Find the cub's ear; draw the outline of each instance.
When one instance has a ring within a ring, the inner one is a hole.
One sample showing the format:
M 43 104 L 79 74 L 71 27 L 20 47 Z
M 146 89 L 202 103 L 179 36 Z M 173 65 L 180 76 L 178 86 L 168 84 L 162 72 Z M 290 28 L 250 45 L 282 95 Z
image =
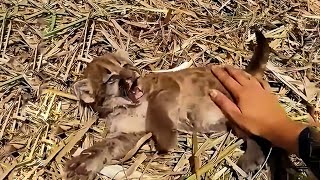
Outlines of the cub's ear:
M 93 103 L 95 101 L 93 97 L 93 90 L 88 79 L 84 79 L 79 81 L 74 84 L 74 89 L 75 93 L 79 100 L 81 100 L 85 102 L 86 103 Z
M 117 51 L 113 53 L 113 55 L 122 65 L 127 64 L 133 65 L 134 64 L 130 61 L 128 52 L 123 49 L 118 49 Z
M 128 52 L 123 49 L 118 49 L 117 51 L 112 54 L 114 58 L 116 58 L 121 65 L 122 69 L 119 73 L 122 76 L 126 78 L 131 77 L 131 78 L 135 78 L 139 77 L 141 73 L 139 69 L 136 67 L 134 65 L 132 61 L 130 61 Z

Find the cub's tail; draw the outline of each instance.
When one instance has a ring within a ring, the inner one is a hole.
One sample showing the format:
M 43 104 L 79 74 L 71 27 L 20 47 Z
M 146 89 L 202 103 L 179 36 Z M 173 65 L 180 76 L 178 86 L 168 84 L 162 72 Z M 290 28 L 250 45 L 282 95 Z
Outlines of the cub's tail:
M 262 33 L 261 31 L 256 30 L 255 33 L 256 37 L 257 45 L 255 48 L 255 50 L 250 62 L 245 70 L 250 74 L 254 76 L 261 76 L 263 73 L 265 69 L 266 64 L 269 58 L 270 51 L 270 47 L 269 46 L 268 41 Z

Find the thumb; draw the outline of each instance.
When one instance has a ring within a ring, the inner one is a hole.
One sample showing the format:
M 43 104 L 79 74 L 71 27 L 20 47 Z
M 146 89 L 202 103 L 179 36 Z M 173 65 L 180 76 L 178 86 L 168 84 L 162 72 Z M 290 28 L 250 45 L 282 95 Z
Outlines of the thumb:
M 222 93 L 220 91 L 216 90 L 211 90 L 209 94 L 210 94 L 211 100 L 227 115 L 233 120 L 236 121 L 240 119 L 242 115 L 240 110 L 236 104 L 234 103 Z

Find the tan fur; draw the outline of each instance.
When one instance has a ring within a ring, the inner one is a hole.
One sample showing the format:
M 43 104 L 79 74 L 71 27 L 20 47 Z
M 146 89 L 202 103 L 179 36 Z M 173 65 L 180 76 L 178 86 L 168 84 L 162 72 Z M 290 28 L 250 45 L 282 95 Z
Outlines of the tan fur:
M 232 99 L 230 95 L 217 79 L 213 77 L 209 67 L 202 67 L 200 68 L 191 68 L 175 72 L 152 74 L 147 75 L 138 81 L 138 86 L 141 86 L 144 92 L 146 99 L 152 106 L 148 107 L 146 122 L 147 122 L 147 131 L 152 132 L 158 145 L 161 150 L 166 151 L 174 147 L 177 134 L 177 130 L 190 132 L 194 127 L 196 131 L 204 133 L 226 130 L 225 124 L 227 120 L 219 108 L 213 103 L 208 95 L 211 88 L 212 89 L 216 89 L 222 92 Z
M 121 108 L 118 104 L 127 105 L 132 105 L 129 103 L 119 103 L 115 106 L 109 103 L 121 102 L 126 98 L 119 96 L 117 87 L 113 92 L 115 94 L 107 94 L 108 90 L 112 86 L 118 86 L 108 84 L 108 80 L 104 81 L 103 77 L 120 74 L 125 79 L 136 78 L 134 67 L 130 66 L 122 66 L 123 59 L 119 61 L 115 55 L 110 54 L 94 60 L 88 67 L 85 73 L 85 78 L 75 85 L 75 90 L 81 99 L 87 96 L 93 98 L 88 102 L 94 107 L 101 107 L 100 111 L 112 107 L 112 113 L 105 117 L 110 124 L 110 135 L 104 140 L 96 144 L 68 162 L 65 168 L 67 179 L 93 178 L 96 173 L 100 171 L 104 164 L 110 164 L 112 159 L 120 159 L 130 150 L 143 134 L 147 132 L 151 132 L 156 143 L 157 150 L 165 152 L 176 147 L 177 141 L 178 131 L 191 132 L 196 131 L 202 133 L 206 133 L 226 131 L 228 120 L 219 108 L 211 100 L 208 94 L 210 89 L 215 89 L 220 91 L 232 100 L 231 96 L 218 79 L 213 76 L 210 70 L 210 66 L 205 67 L 191 68 L 176 72 L 149 74 L 139 78 L 136 84 L 144 93 L 138 105 L 134 107 Z M 261 151 L 256 143 L 249 139 L 248 148 L 248 152 L 243 158 L 246 162 L 241 164 L 247 167 L 243 167 L 245 171 L 250 171 L 256 168 L 261 162 Z M 253 56 L 252 62 L 257 63 L 253 69 L 247 70 L 253 74 L 259 72 L 254 68 L 260 68 L 258 61 L 264 63 L 266 62 L 267 55 L 263 54 L 263 50 L 257 51 L 254 53 L 262 53 L 262 54 Z M 234 125 L 231 126 L 241 138 L 247 135 Z M 263 40 L 262 47 L 268 48 Z M 256 156 L 249 155 L 254 153 Z M 95 108 L 99 112 L 99 108 Z

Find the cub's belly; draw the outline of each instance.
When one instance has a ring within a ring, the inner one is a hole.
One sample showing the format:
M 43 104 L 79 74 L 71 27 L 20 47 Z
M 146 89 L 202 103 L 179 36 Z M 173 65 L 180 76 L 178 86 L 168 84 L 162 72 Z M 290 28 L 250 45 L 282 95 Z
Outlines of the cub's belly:
M 227 128 L 226 123 L 228 120 L 219 107 L 210 100 L 212 99 L 204 97 L 206 98 L 199 98 L 195 100 L 193 105 L 188 105 L 188 107 L 193 107 L 191 108 L 186 108 L 186 110 L 182 110 L 181 112 L 187 115 L 181 115 L 177 125 L 178 130 L 184 132 L 191 132 L 195 130 L 200 133 L 211 133 L 216 132 L 227 131 Z M 196 103 L 199 102 L 201 103 Z

